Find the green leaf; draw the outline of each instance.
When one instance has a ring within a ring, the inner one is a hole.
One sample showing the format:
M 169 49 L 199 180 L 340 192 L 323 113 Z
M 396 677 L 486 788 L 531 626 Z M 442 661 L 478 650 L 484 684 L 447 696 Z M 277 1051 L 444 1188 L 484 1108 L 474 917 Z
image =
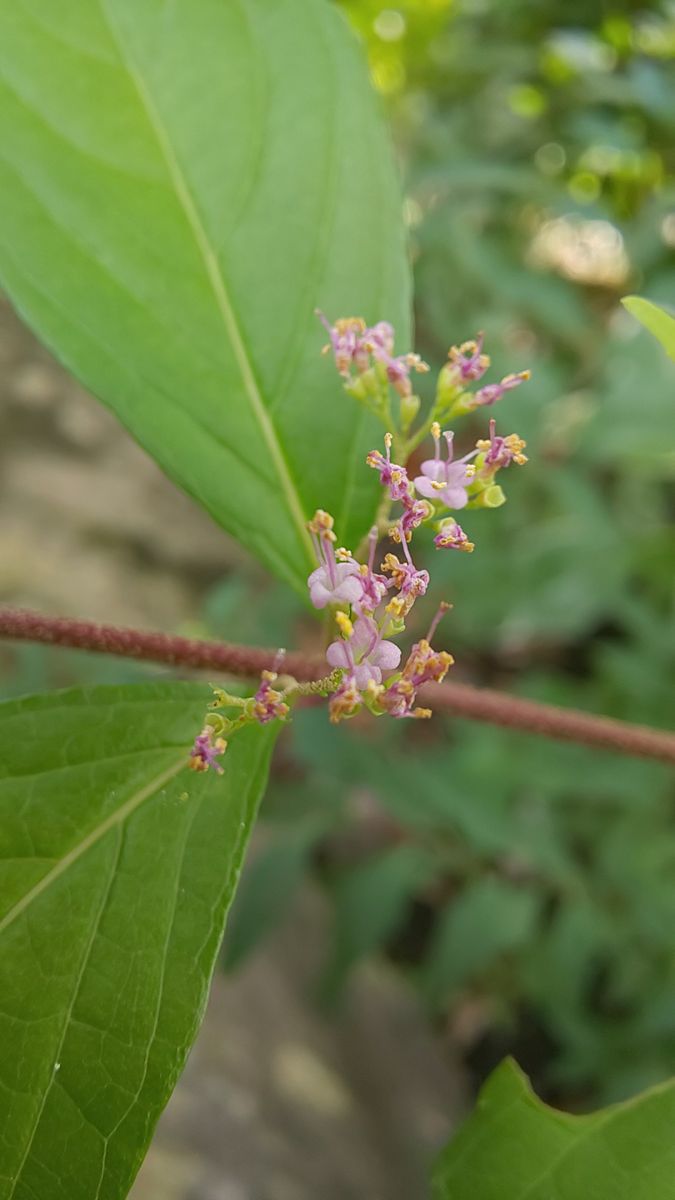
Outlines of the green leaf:
M 199 1025 L 227 911 L 266 776 L 273 735 L 257 727 L 240 732 L 226 753 L 223 777 L 198 775 L 187 769 L 187 750 L 200 725 L 208 697 L 203 685 L 161 684 L 69 691 L 0 705 L 0 1174 L 1 1200 L 117 1200 L 127 1194 L 159 1115 L 179 1075 Z
M 433 873 L 433 866 L 424 850 L 416 845 L 400 845 L 369 858 L 363 863 L 340 874 L 334 886 L 334 943 L 321 985 L 322 994 L 329 1002 L 337 996 L 351 968 L 362 958 L 380 948 L 399 928 L 413 894 Z
M 675 318 L 660 307 L 645 299 L 635 296 L 628 296 L 621 301 L 623 305 L 661 344 L 669 356 L 675 360 Z
M 447 1003 L 448 994 L 491 966 L 501 955 L 520 946 L 532 936 L 537 918 L 538 898 L 535 891 L 526 887 L 519 887 L 497 878 L 486 876 L 470 884 L 447 907 L 441 917 L 431 945 L 422 978 L 423 988 L 432 1003 L 442 1007 Z
M 482 1090 L 474 1112 L 444 1152 L 435 1176 L 435 1196 L 440 1200 L 583 1200 L 669 1200 L 675 1197 L 675 1081 L 659 1085 L 627 1102 L 581 1117 L 555 1111 L 537 1100 L 523 1074 L 512 1061 L 506 1061 L 496 1070 Z
M 334 512 L 341 541 L 353 545 L 373 518 L 377 480 L 361 466 L 376 430 L 361 408 L 343 394 L 336 373 L 319 352 L 325 337 L 313 313 L 317 304 L 332 317 L 360 312 L 369 320 L 387 318 L 397 326 L 403 350 L 409 348 L 409 285 L 398 185 L 360 51 L 342 16 L 327 0 L 174 0 L 62 0 L 56 8 L 36 0 L 0 0 L 0 277 L 21 313 L 70 369 L 112 409 L 167 473 L 282 578 L 301 588 L 312 556 L 304 521 L 318 505 Z

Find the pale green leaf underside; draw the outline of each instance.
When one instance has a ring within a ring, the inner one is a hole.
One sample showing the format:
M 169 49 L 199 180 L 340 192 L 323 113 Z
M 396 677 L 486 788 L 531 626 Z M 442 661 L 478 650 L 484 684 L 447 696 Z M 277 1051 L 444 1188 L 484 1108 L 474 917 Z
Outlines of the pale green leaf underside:
M 623 299 L 623 305 L 661 344 L 668 355 L 675 360 L 675 318 L 663 309 L 648 300 L 635 296 L 630 296 Z
M 188 748 L 202 719 L 209 692 L 204 686 L 173 684 L 71 691 L 0 705 L 0 1198 L 6 1200 L 118 1200 L 126 1195 L 160 1113 L 175 1083 L 200 1022 L 226 914 L 266 776 L 273 735 L 257 727 L 237 735 L 228 751 L 224 777 L 197 775 L 187 768 Z
M 69 367 L 110 407 L 170 475 L 279 575 L 301 588 L 310 558 L 304 521 L 318 505 L 334 512 L 343 542 L 355 541 L 372 519 L 375 483 L 362 461 L 376 433 L 318 353 L 324 339 L 313 312 L 317 304 L 333 316 L 361 313 L 369 320 L 388 318 L 398 325 L 403 350 L 409 348 L 409 286 L 398 189 L 387 143 L 359 49 L 339 12 L 326 0 L 77 0 L 0 0 L 0 277 L 21 312 Z
M 555 1110 L 540 1102 L 515 1064 L 508 1060 L 497 1069 L 481 1092 L 476 1109 L 444 1153 L 436 1173 L 435 1194 L 439 1200 L 672 1200 L 675 1196 L 675 1080 L 649 1090 L 630 1101 L 579 1118 Z

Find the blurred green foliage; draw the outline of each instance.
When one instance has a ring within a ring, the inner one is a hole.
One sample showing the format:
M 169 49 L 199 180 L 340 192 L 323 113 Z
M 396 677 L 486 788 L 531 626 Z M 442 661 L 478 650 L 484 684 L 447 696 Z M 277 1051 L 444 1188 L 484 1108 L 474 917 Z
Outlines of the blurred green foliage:
M 429 555 L 435 590 L 444 589 L 455 606 L 444 633 L 462 675 L 536 697 L 657 725 L 674 725 L 675 370 L 657 345 L 619 305 L 628 291 L 675 304 L 675 5 L 559 1 L 536 6 L 523 0 L 412 0 L 385 8 L 374 0 L 345 0 L 344 8 L 367 40 L 374 80 L 390 111 L 406 183 L 406 209 L 416 273 L 417 348 L 438 368 L 449 345 L 484 331 L 496 375 L 530 366 L 534 379 L 494 410 L 503 433 L 514 429 L 528 440 L 529 466 L 508 476 L 508 506 L 495 513 L 468 513 L 463 524 L 478 547 L 472 556 Z M 457 721 L 404 730 L 381 723 L 330 729 L 321 712 L 303 712 L 294 723 L 265 806 L 270 829 L 259 872 L 269 881 L 261 929 L 279 918 L 311 861 L 333 898 L 335 933 L 321 990 L 336 995 L 353 963 L 380 946 L 415 979 L 430 1013 L 447 1022 L 481 1075 L 511 1048 L 547 1094 L 584 1105 L 619 1098 L 675 1070 L 675 849 L 672 774 L 666 768 Z M 245 924 L 248 947 L 256 936 L 248 907 L 258 889 L 242 890 L 231 936 Z M 457 432 L 470 445 L 485 420 Z
M 409 0 L 386 9 L 374 0 L 343 0 L 349 15 L 367 40 L 374 80 L 389 108 L 406 183 L 406 211 L 416 272 L 417 348 L 438 368 L 449 345 L 485 330 L 495 376 L 530 365 L 534 378 L 494 410 L 503 433 L 514 429 L 528 440 L 529 467 L 507 475 L 508 506 L 495 513 L 470 513 L 463 524 L 478 547 L 473 555 L 429 555 L 436 594 L 445 592 L 455 605 L 442 634 L 458 660 L 454 674 L 551 701 L 663 726 L 674 725 L 675 368 L 618 303 L 628 291 L 675 303 L 675 5 L 566 0 Z M 354 964 L 379 950 L 409 975 L 432 1017 L 447 1026 L 481 1076 L 510 1048 L 547 1095 L 581 1105 L 617 1099 L 675 1070 L 675 855 L 673 779 L 667 768 L 441 717 L 423 726 L 359 720 L 335 729 L 318 708 L 299 713 L 279 747 L 273 781 L 264 805 L 265 834 L 237 898 L 224 953 L 230 967 L 239 963 L 280 920 L 308 871 L 320 877 L 332 902 L 334 934 L 319 989 L 325 1001 L 337 998 Z M 276 584 L 261 589 L 259 574 L 226 580 L 208 599 L 199 633 L 284 645 L 300 644 L 308 626 L 296 599 Z M 24 648 L 12 686 L 25 691 L 100 669 Z M 458 432 L 470 445 L 483 420 Z M 138 668 L 106 666 L 116 678 Z

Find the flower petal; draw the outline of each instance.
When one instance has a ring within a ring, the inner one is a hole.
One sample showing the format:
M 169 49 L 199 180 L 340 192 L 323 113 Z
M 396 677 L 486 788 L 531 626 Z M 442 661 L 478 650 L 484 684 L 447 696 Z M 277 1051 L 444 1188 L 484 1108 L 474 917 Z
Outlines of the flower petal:
M 341 640 L 336 640 L 328 646 L 326 653 L 326 660 L 332 668 L 349 669 L 351 665 L 346 643 Z
M 434 486 L 434 482 L 430 479 L 423 476 L 417 476 L 414 481 L 414 485 L 419 495 L 432 500 L 437 500 L 442 493 Z
M 388 640 L 382 640 L 370 657 L 371 664 L 379 668 L 386 670 L 391 670 L 395 669 L 399 666 L 401 658 L 401 648 L 393 642 Z

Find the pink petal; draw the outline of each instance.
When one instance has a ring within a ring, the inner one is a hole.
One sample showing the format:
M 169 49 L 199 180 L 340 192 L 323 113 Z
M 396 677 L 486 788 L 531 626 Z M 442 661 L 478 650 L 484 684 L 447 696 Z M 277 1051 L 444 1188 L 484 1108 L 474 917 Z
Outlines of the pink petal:
M 371 680 L 377 684 L 381 683 L 382 676 L 381 671 L 378 667 L 368 662 L 363 662 L 356 667 L 354 673 L 357 686 L 360 690 L 365 689 Z
M 441 494 L 440 489 L 435 488 L 431 480 L 422 476 L 417 476 L 414 481 L 414 485 L 418 493 L 422 496 L 429 499 L 436 500 Z
M 430 479 L 437 481 L 445 479 L 446 475 L 447 464 L 438 459 L 432 459 L 424 461 L 421 465 L 421 471 L 423 475 Z
M 376 644 L 378 637 L 378 631 L 375 622 L 370 618 L 361 615 L 354 624 L 354 631 L 350 643 L 355 657 L 359 658 L 368 653 L 370 647 Z
M 361 581 L 361 577 L 350 576 L 334 589 L 333 596 L 336 601 L 352 604 L 358 603 L 361 599 L 363 594 L 363 586 Z
M 347 650 L 346 643 L 340 640 L 336 640 L 328 646 L 326 653 L 326 660 L 332 668 L 349 669 L 350 665 L 350 661 Z
M 442 492 L 436 494 L 449 508 L 458 509 L 465 507 L 468 502 L 468 498 L 465 489 L 457 485 L 445 487 Z
M 332 601 L 332 594 L 325 586 L 322 581 L 318 580 L 310 587 L 310 599 L 313 606 L 318 609 L 323 609 Z
M 387 640 L 383 640 L 370 657 L 371 664 L 379 668 L 386 670 L 391 670 L 395 669 L 399 666 L 401 658 L 401 650 L 399 646 L 392 642 Z

